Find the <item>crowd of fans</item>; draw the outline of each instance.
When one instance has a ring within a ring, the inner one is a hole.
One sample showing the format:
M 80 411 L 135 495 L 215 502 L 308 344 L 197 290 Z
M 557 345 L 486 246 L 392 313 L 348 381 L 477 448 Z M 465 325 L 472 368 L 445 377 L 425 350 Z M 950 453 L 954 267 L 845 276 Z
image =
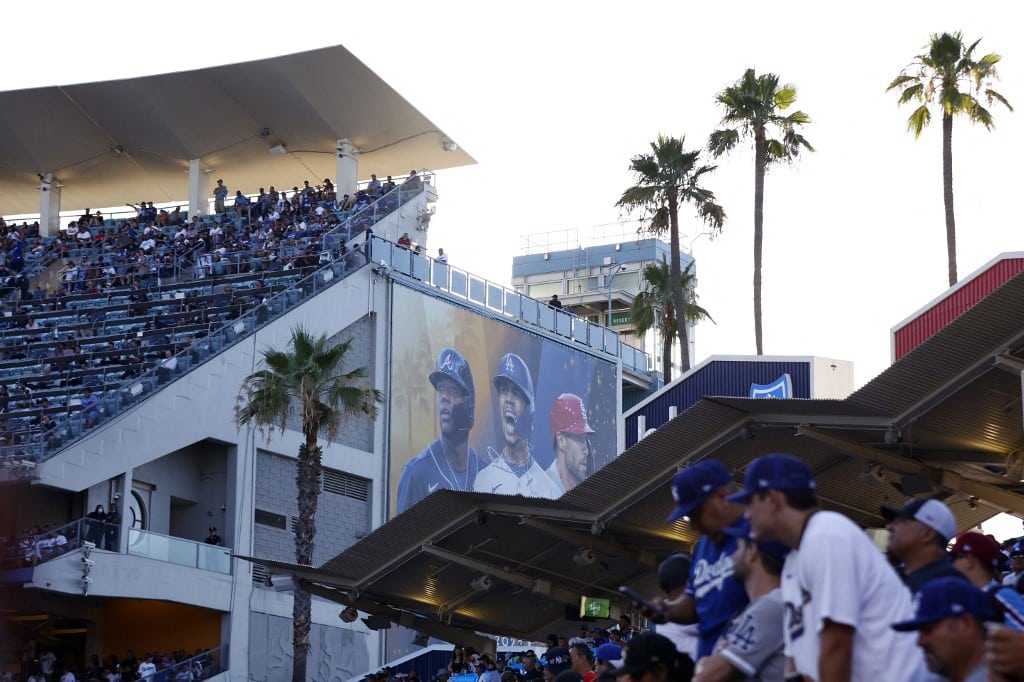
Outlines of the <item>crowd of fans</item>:
M 122 659 L 112 654 L 104 660 L 94 654 L 87 666 L 66 665 L 53 650 L 36 645 L 35 640 L 29 640 L 21 653 L 21 672 L 18 676 L 10 672 L 3 675 L 2 682 L 132 682 L 138 680 L 161 682 L 190 681 L 208 679 L 222 671 L 220 649 L 196 649 L 192 655 L 181 649 L 171 652 L 147 651 L 142 657 L 137 657 L 131 648 Z
M 8 298 L 0 306 L 0 446 L 58 446 L 99 422 L 119 405 L 109 392 L 153 369 L 163 382 L 186 364 L 177 357 L 188 349 L 210 350 L 199 341 L 225 323 L 254 310 L 256 322 L 270 318 L 269 298 L 329 262 L 350 270 L 366 263 L 365 251 L 348 243 L 422 187 L 423 181 L 413 170 L 403 183 L 373 179 L 354 196 L 338 195 L 329 179 L 314 187 L 307 181 L 289 191 L 261 191 L 251 199 L 236 191 L 235 204 L 207 217 L 188 216 L 179 209 L 158 209 L 150 202 L 138 202 L 135 217 L 114 221 L 88 209 L 55 238 L 39 238 L 39 224 L 8 226 L 0 218 L 0 285 L 7 288 Z M 30 276 L 57 262 L 55 287 L 31 286 Z M 11 457 L 22 457 L 24 451 L 2 448 Z M 218 191 L 228 189 L 219 181 Z

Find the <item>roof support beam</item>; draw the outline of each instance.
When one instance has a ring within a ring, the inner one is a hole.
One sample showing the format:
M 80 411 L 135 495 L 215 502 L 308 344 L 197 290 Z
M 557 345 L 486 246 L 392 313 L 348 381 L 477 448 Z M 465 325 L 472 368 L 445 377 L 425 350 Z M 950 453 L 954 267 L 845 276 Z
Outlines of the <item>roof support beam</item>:
M 1024 513 L 1024 497 L 996 486 L 965 478 L 955 472 L 942 471 L 941 485 L 987 501 L 998 508 L 1020 514 Z
M 495 641 L 475 634 L 472 629 L 449 625 L 408 612 L 394 609 L 388 606 L 365 599 L 347 600 L 344 595 L 324 586 L 313 584 L 303 581 L 302 587 L 312 594 L 341 604 L 353 606 L 364 612 L 377 615 L 386 615 L 394 622 L 445 641 L 464 642 L 481 651 L 494 651 Z
M 432 545 L 422 545 L 421 550 L 425 553 L 494 577 L 514 585 L 526 588 L 535 593 L 549 596 L 554 600 L 569 604 L 578 601 L 579 595 L 571 591 L 552 586 L 549 581 L 534 579 L 522 574 L 511 572 L 499 567 Z
M 803 436 L 834 448 L 851 456 L 868 461 L 875 461 L 901 473 L 920 473 L 928 471 L 927 467 L 923 464 L 914 460 L 880 451 L 824 432 L 808 425 L 801 425 L 796 428 L 796 435 Z
M 627 548 L 619 544 L 590 534 L 580 533 L 531 516 L 523 516 L 520 520 L 521 524 L 538 530 L 554 537 L 576 544 L 580 547 L 591 547 L 607 554 L 627 558 L 639 564 L 653 567 L 655 563 L 653 554 L 649 552 L 635 551 Z

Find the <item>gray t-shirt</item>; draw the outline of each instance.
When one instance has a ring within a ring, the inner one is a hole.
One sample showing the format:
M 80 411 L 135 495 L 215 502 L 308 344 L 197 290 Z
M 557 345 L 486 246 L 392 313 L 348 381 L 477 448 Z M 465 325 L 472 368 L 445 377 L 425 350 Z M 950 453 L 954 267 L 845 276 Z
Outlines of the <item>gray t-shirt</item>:
M 784 605 L 780 590 L 776 588 L 750 604 L 730 624 L 716 648 L 718 653 L 749 679 L 761 682 L 776 682 L 783 679 L 785 664 L 783 633 L 783 623 Z

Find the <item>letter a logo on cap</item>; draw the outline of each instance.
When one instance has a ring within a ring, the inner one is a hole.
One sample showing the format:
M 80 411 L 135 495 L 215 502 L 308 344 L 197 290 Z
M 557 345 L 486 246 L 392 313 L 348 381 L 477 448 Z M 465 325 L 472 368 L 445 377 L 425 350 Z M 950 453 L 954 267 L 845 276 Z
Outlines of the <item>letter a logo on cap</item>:
M 447 353 L 439 365 L 438 370 L 454 370 L 454 363 L 452 359 L 452 353 Z
M 506 357 L 505 368 L 506 372 L 511 372 L 514 370 L 515 366 L 512 360 L 512 356 L 510 355 Z

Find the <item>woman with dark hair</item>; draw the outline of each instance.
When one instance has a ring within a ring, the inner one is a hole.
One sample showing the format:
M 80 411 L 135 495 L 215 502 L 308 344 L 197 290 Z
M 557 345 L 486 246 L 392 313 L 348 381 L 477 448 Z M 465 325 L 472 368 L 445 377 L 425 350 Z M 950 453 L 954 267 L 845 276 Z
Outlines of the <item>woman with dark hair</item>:
M 456 675 L 462 674 L 471 671 L 467 658 L 465 648 L 460 645 L 456 644 L 453 649 L 451 660 L 448 667 L 451 674 Z
M 103 543 L 105 523 L 107 519 L 107 515 L 102 504 L 97 504 L 93 512 L 88 513 L 86 524 L 87 526 L 86 537 L 88 541 L 93 543 L 98 547 L 102 547 Z

